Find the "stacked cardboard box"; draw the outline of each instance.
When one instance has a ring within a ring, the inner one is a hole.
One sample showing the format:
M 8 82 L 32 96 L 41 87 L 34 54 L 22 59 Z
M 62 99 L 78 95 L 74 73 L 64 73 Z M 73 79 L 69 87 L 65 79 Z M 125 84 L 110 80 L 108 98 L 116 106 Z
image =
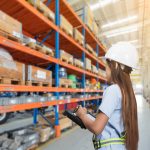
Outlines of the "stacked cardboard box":
M 54 131 L 54 130 L 47 125 L 40 125 L 34 130 L 37 131 L 39 133 L 40 137 L 40 141 L 41 143 L 46 142 L 49 138 L 53 136 L 55 132 Z
M 93 21 L 93 32 L 97 38 L 98 32 L 98 27 L 95 21 Z
M 92 67 L 91 60 L 87 58 L 85 60 L 85 69 L 91 71 Z
M 60 27 L 69 35 L 73 36 L 73 27 L 69 21 L 62 15 L 60 17 Z
M 15 37 L 22 38 L 22 24 L 20 22 L 15 19 L 11 17 L 5 13 L 1 11 L 0 12 L 0 31 L 6 32 L 8 34 L 14 35 Z
M 0 58 L 0 78 L 8 79 L 8 84 L 9 84 L 11 79 L 14 79 L 22 82 L 22 84 L 24 84 L 25 78 L 25 65 L 22 63 L 14 61 L 9 60 L 2 58 Z M 5 79 L 5 85 L 7 81 Z
M 38 0 L 29 0 L 27 1 L 41 12 L 45 15 L 43 16 L 45 16 L 54 22 L 55 22 L 55 16 L 54 12 L 49 9 L 42 1 Z
M 77 41 L 82 45 L 84 45 L 84 38 L 82 34 L 76 29 L 74 29 L 74 39 Z
M 92 72 L 96 74 L 98 74 L 98 70 L 96 66 L 94 65 L 92 65 Z
M 98 75 L 105 77 L 106 77 L 106 71 L 99 69 L 98 71 Z
M 94 19 L 93 14 L 89 6 L 85 6 L 85 10 L 84 8 L 85 12 L 84 11 L 85 16 L 85 23 L 89 28 L 92 32 L 93 29 L 93 19 L 94 21 L 93 17 Z
M 29 84 L 30 81 L 31 83 L 34 82 L 38 82 L 49 83 L 49 86 L 52 86 L 52 72 L 48 70 L 47 70 L 37 67 L 31 65 L 27 65 L 26 68 L 26 82 L 27 80 Z

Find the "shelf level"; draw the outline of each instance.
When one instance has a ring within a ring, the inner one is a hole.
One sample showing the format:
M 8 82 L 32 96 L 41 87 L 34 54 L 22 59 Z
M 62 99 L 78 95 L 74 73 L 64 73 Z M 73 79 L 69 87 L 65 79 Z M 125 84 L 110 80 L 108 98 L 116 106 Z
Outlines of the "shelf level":
M 80 99 L 75 98 L 68 100 L 56 100 L 48 102 L 38 102 L 34 103 L 22 104 L 15 105 L 5 106 L 0 106 L 0 113 L 12 112 L 25 110 L 29 110 L 34 108 L 38 108 L 50 106 L 59 105 L 64 104 L 77 102 L 81 101 L 85 101 L 97 99 L 101 99 L 102 98 L 101 96 L 97 96 L 97 97 L 84 98 Z
M 99 78 L 100 81 L 104 82 L 107 80 L 104 77 L 96 75 L 90 72 L 74 66 L 62 61 L 50 56 L 49 56 L 37 51 L 23 45 L 14 41 L 8 39 L 4 37 L 0 36 L 0 45 L 8 49 L 10 53 L 13 57 L 14 59 L 25 63 L 34 65 L 43 64 L 56 63 L 64 67 L 68 68 L 68 72 L 71 73 L 72 73 L 72 70 L 76 75 L 80 76 L 85 73 L 87 76 L 88 77 Z M 22 57 L 23 56 L 25 57 Z

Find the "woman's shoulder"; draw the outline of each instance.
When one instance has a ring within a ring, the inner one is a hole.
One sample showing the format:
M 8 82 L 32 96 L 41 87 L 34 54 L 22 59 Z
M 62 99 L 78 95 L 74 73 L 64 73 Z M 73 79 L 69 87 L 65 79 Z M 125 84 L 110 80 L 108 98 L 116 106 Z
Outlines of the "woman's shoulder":
M 121 92 L 120 88 L 118 84 L 113 84 L 107 87 L 105 92 L 113 92 L 114 94 L 114 92 L 120 95 L 121 93 Z

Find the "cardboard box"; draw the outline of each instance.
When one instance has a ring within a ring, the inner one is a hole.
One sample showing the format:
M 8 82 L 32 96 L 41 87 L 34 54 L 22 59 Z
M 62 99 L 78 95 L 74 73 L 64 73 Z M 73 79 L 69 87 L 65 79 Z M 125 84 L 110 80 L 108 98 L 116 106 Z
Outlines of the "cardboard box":
M 72 36 L 73 36 L 73 27 L 69 21 L 62 15 L 60 17 L 60 27 L 68 34 Z
M 92 72 L 98 74 L 98 70 L 95 65 L 92 65 Z
M 74 65 L 78 67 L 83 68 L 84 66 L 83 62 L 78 59 L 75 58 L 74 61 Z
M 98 75 L 105 77 L 106 77 L 106 71 L 99 69 L 98 70 Z
M 26 81 L 31 81 L 44 82 L 45 83 L 46 82 L 50 84 L 49 86 L 52 86 L 52 72 L 48 70 L 37 67 L 31 65 L 27 65 L 26 68 Z
M 87 58 L 85 60 L 85 66 L 86 70 L 87 70 L 91 71 L 92 67 L 91 60 Z
M 94 19 L 93 14 L 89 6 L 85 6 L 85 10 L 84 8 L 85 12 L 84 15 L 85 13 L 85 23 L 89 28 L 92 32 L 93 28 L 93 21 Z
M 15 80 L 25 81 L 25 65 L 22 63 L 15 61 L 8 60 L 3 58 L 0 58 L 0 77 L 11 79 L 17 79 Z
M 80 43 L 80 44 L 84 45 L 84 36 L 76 29 L 74 29 L 74 39 Z
M 91 53 L 93 53 L 93 48 L 88 44 L 85 45 L 85 46 L 87 50 Z
M 55 22 L 55 16 L 54 12 L 47 7 L 44 3 L 40 1 L 37 5 L 37 9 L 41 11 L 45 16 L 54 22 Z
M 95 21 L 93 21 L 93 32 L 95 35 L 96 37 L 98 34 L 98 27 Z
M 0 30 L 2 30 L 8 33 L 13 34 L 15 32 L 22 34 L 22 24 L 18 21 L 5 13 L 1 11 L 0 12 Z

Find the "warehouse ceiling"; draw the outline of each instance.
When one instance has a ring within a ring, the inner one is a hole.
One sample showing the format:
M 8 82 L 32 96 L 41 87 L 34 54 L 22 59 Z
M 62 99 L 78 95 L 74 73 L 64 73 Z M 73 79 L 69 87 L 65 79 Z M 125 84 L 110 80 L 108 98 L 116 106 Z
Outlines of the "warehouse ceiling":
M 117 42 L 120 41 L 129 41 L 135 45 L 139 51 L 140 61 L 141 66 L 143 66 L 149 62 L 150 56 L 150 4 L 150 0 L 70 0 L 70 2 L 74 9 L 78 9 L 82 7 L 87 3 L 91 8 L 94 14 L 95 18 L 96 21 L 99 26 L 99 37 L 101 37 L 101 40 L 108 49 L 112 44 Z M 137 70 L 136 73 L 137 75 Z

